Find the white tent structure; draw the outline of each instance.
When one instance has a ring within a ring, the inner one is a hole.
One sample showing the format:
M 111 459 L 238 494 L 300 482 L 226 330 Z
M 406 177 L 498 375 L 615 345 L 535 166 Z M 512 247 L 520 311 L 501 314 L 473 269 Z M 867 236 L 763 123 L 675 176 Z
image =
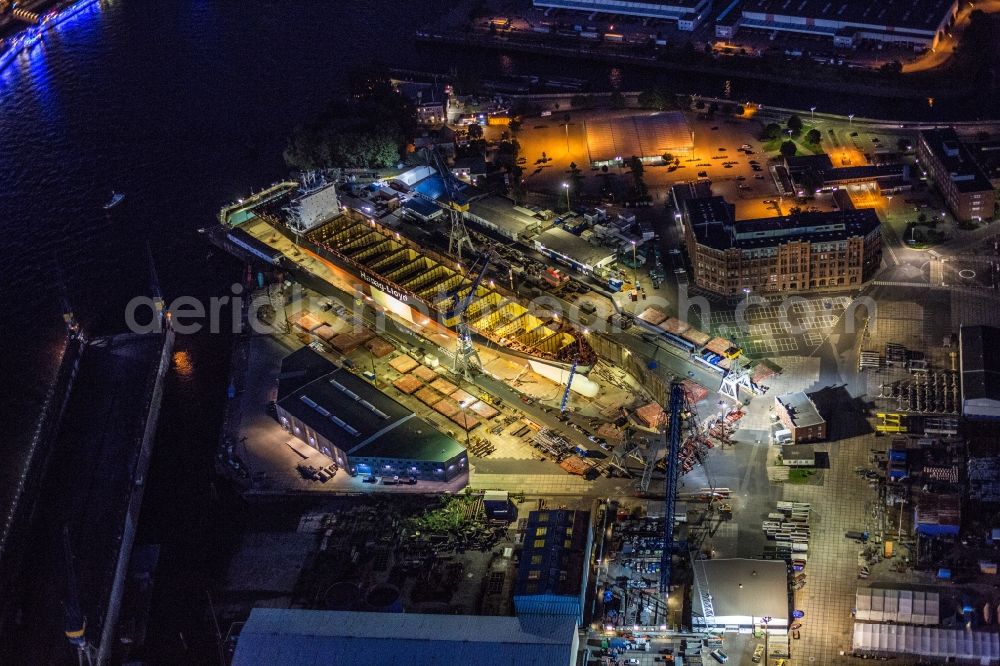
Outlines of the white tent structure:
M 865 655 L 912 654 L 924 657 L 953 658 L 986 664 L 996 663 L 1000 656 L 1000 634 L 992 632 L 976 632 L 969 630 L 901 625 L 871 624 L 856 622 L 854 626 L 853 647 L 855 654 Z
M 940 601 L 938 593 L 906 590 L 867 588 L 858 588 L 856 592 L 855 617 L 859 621 L 882 622 L 891 622 L 896 624 L 937 625 L 940 620 Z

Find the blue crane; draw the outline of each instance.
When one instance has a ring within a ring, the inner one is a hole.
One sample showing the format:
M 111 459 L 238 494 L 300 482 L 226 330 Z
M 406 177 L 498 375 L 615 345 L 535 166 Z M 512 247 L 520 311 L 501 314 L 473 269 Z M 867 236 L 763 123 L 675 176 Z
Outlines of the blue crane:
M 664 533 L 660 572 L 660 592 L 665 595 L 669 593 L 669 586 L 671 577 L 672 557 L 674 549 L 674 529 L 676 505 L 680 475 L 680 465 L 679 458 L 682 435 L 682 414 L 685 403 L 685 394 L 681 382 L 671 382 L 667 414 L 668 420 L 665 436 L 668 441 L 666 463 L 664 529 Z
M 560 413 L 565 413 L 567 410 L 569 397 L 570 395 L 572 383 L 578 366 L 579 357 L 577 354 L 572 363 L 567 381 L 565 390 L 562 397 L 560 408 Z

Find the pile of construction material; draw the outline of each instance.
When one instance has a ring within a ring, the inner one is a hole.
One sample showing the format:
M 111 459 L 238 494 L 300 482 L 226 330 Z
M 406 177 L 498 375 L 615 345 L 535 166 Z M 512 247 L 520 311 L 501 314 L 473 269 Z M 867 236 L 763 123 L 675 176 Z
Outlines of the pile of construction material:
M 769 513 L 767 518 L 762 522 L 762 530 L 769 540 L 769 544 L 764 548 L 764 559 L 783 559 L 791 563 L 797 572 L 803 570 L 808 559 L 808 545 L 810 537 L 810 518 L 811 508 L 808 503 L 778 501 L 776 507 L 776 511 Z M 796 582 L 796 586 L 804 585 L 804 579 Z

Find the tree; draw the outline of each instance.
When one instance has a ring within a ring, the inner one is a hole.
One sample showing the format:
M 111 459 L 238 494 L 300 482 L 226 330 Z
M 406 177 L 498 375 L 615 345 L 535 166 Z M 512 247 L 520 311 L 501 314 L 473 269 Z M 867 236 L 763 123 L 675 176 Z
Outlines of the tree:
M 776 123 L 770 123 L 764 127 L 763 134 L 763 139 L 775 139 L 781 136 L 782 131 L 781 126 Z
M 787 140 L 780 145 L 780 154 L 785 157 L 790 157 L 795 155 L 797 151 L 796 145 L 793 141 Z
M 803 122 L 799 116 L 794 114 L 789 117 L 786 126 L 787 128 L 793 131 L 794 134 L 798 134 L 803 128 Z
M 664 153 L 662 157 L 663 161 L 668 164 L 672 163 L 674 159 L 673 155 L 669 153 Z
M 500 142 L 498 146 L 495 160 L 498 165 L 503 167 L 509 172 L 511 172 L 516 162 L 520 147 L 516 139 L 507 139 Z
M 811 195 L 823 186 L 823 180 L 819 173 L 812 169 L 808 169 L 801 175 L 801 183 L 804 189 Z
M 573 190 L 578 192 L 582 183 L 583 176 L 582 173 L 575 162 L 571 162 L 569 166 L 570 170 L 570 179 Z
M 821 138 L 821 134 L 819 130 L 813 128 L 807 132 L 806 137 L 806 141 L 811 144 L 816 145 L 820 144 Z
M 610 104 L 611 108 L 616 109 L 620 109 L 626 107 L 626 100 L 623 94 L 619 91 L 613 91 L 609 99 Z
M 335 166 L 353 168 L 379 168 L 391 166 L 399 162 L 400 156 L 415 132 L 416 120 L 412 102 L 393 88 L 386 68 L 378 65 L 370 65 L 353 69 L 348 76 L 349 99 L 334 99 L 315 119 L 295 129 L 284 152 L 285 161 L 290 166 L 303 170 Z
M 897 147 L 900 152 L 908 152 L 912 148 L 910 140 L 904 137 L 900 137 L 897 141 Z
M 879 71 L 883 76 L 890 77 L 894 77 L 899 75 L 902 73 L 903 65 L 898 61 L 891 61 L 880 66 Z
M 982 142 L 989 141 L 991 137 L 990 132 L 982 130 L 976 133 L 975 137 L 977 141 Z
M 477 140 L 483 138 L 483 130 L 482 126 L 477 123 L 473 123 L 468 126 L 468 135 L 471 140 Z
M 699 99 L 695 104 L 695 108 L 700 111 L 704 109 L 705 107 L 705 103 L 703 100 Z
M 570 103 L 573 108 L 583 108 L 591 106 L 591 99 L 589 96 L 581 94 L 576 94 L 571 97 Z
M 515 203 L 519 204 L 523 202 L 525 193 L 522 181 L 523 179 L 523 169 L 516 165 L 510 170 L 509 182 L 510 180 L 510 191 Z
M 633 178 L 634 183 L 633 187 L 636 197 L 643 198 L 647 195 L 647 188 L 644 182 L 644 168 L 641 159 L 637 156 L 633 155 L 628 161 L 629 170 Z
M 660 110 L 664 110 L 668 108 L 668 99 L 662 90 L 656 88 L 642 91 L 638 96 L 637 100 L 640 107 L 647 109 Z

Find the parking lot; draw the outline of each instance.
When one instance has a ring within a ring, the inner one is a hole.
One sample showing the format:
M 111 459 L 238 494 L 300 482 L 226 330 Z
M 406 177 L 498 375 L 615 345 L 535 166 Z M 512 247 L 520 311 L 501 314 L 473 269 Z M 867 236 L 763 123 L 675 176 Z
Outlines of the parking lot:
M 827 298 L 794 299 L 785 306 L 777 305 L 751 306 L 743 312 L 743 320 L 739 321 L 733 309 L 719 309 L 711 312 L 712 332 L 728 337 L 738 343 L 749 357 L 780 356 L 794 355 L 813 351 L 836 331 L 845 309 L 850 303 L 850 298 L 845 296 L 832 296 Z
M 713 119 L 699 119 L 697 113 L 690 113 L 689 120 L 694 136 L 694 150 L 691 157 L 682 157 L 677 165 L 647 165 L 644 169 L 643 179 L 655 203 L 666 203 L 668 190 L 677 181 L 710 178 L 720 194 L 736 205 L 738 219 L 773 216 L 778 212 L 771 204 L 763 204 L 762 199 L 777 199 L 777 191 L 768 168 L 770 157 L 763 153 L 759 137 L 763 126 L 756 120 L 718 116 Z M 608 180 L 622 197 L 633 181 L 627 167 L 612 167 L 606 175 L 601 169 L 592 168 L 586 140 L 585 122 L 589 119 L 611 117 L 614 113 L 606 111 L 580 111 L 569 109 L 553 113 L 551 117 L 526 119 L 517 135 L 525 161 L 526 188 L 563 197 L 562 183 L 570 180 L 570 163 L 574 162 L 581 171 L 581 190 L 573 196 L 582 194 L 591 200 L 599 200 L 603 184 Z M 631 110 L 618 112 L 623 116 L 649 112 Z M 571 116 L 568 124 L 564 121 L 563 114 Z M 758 163 L 756 171 L 750 161 Z M 541 162 L 543 152 L 547 161 Z

